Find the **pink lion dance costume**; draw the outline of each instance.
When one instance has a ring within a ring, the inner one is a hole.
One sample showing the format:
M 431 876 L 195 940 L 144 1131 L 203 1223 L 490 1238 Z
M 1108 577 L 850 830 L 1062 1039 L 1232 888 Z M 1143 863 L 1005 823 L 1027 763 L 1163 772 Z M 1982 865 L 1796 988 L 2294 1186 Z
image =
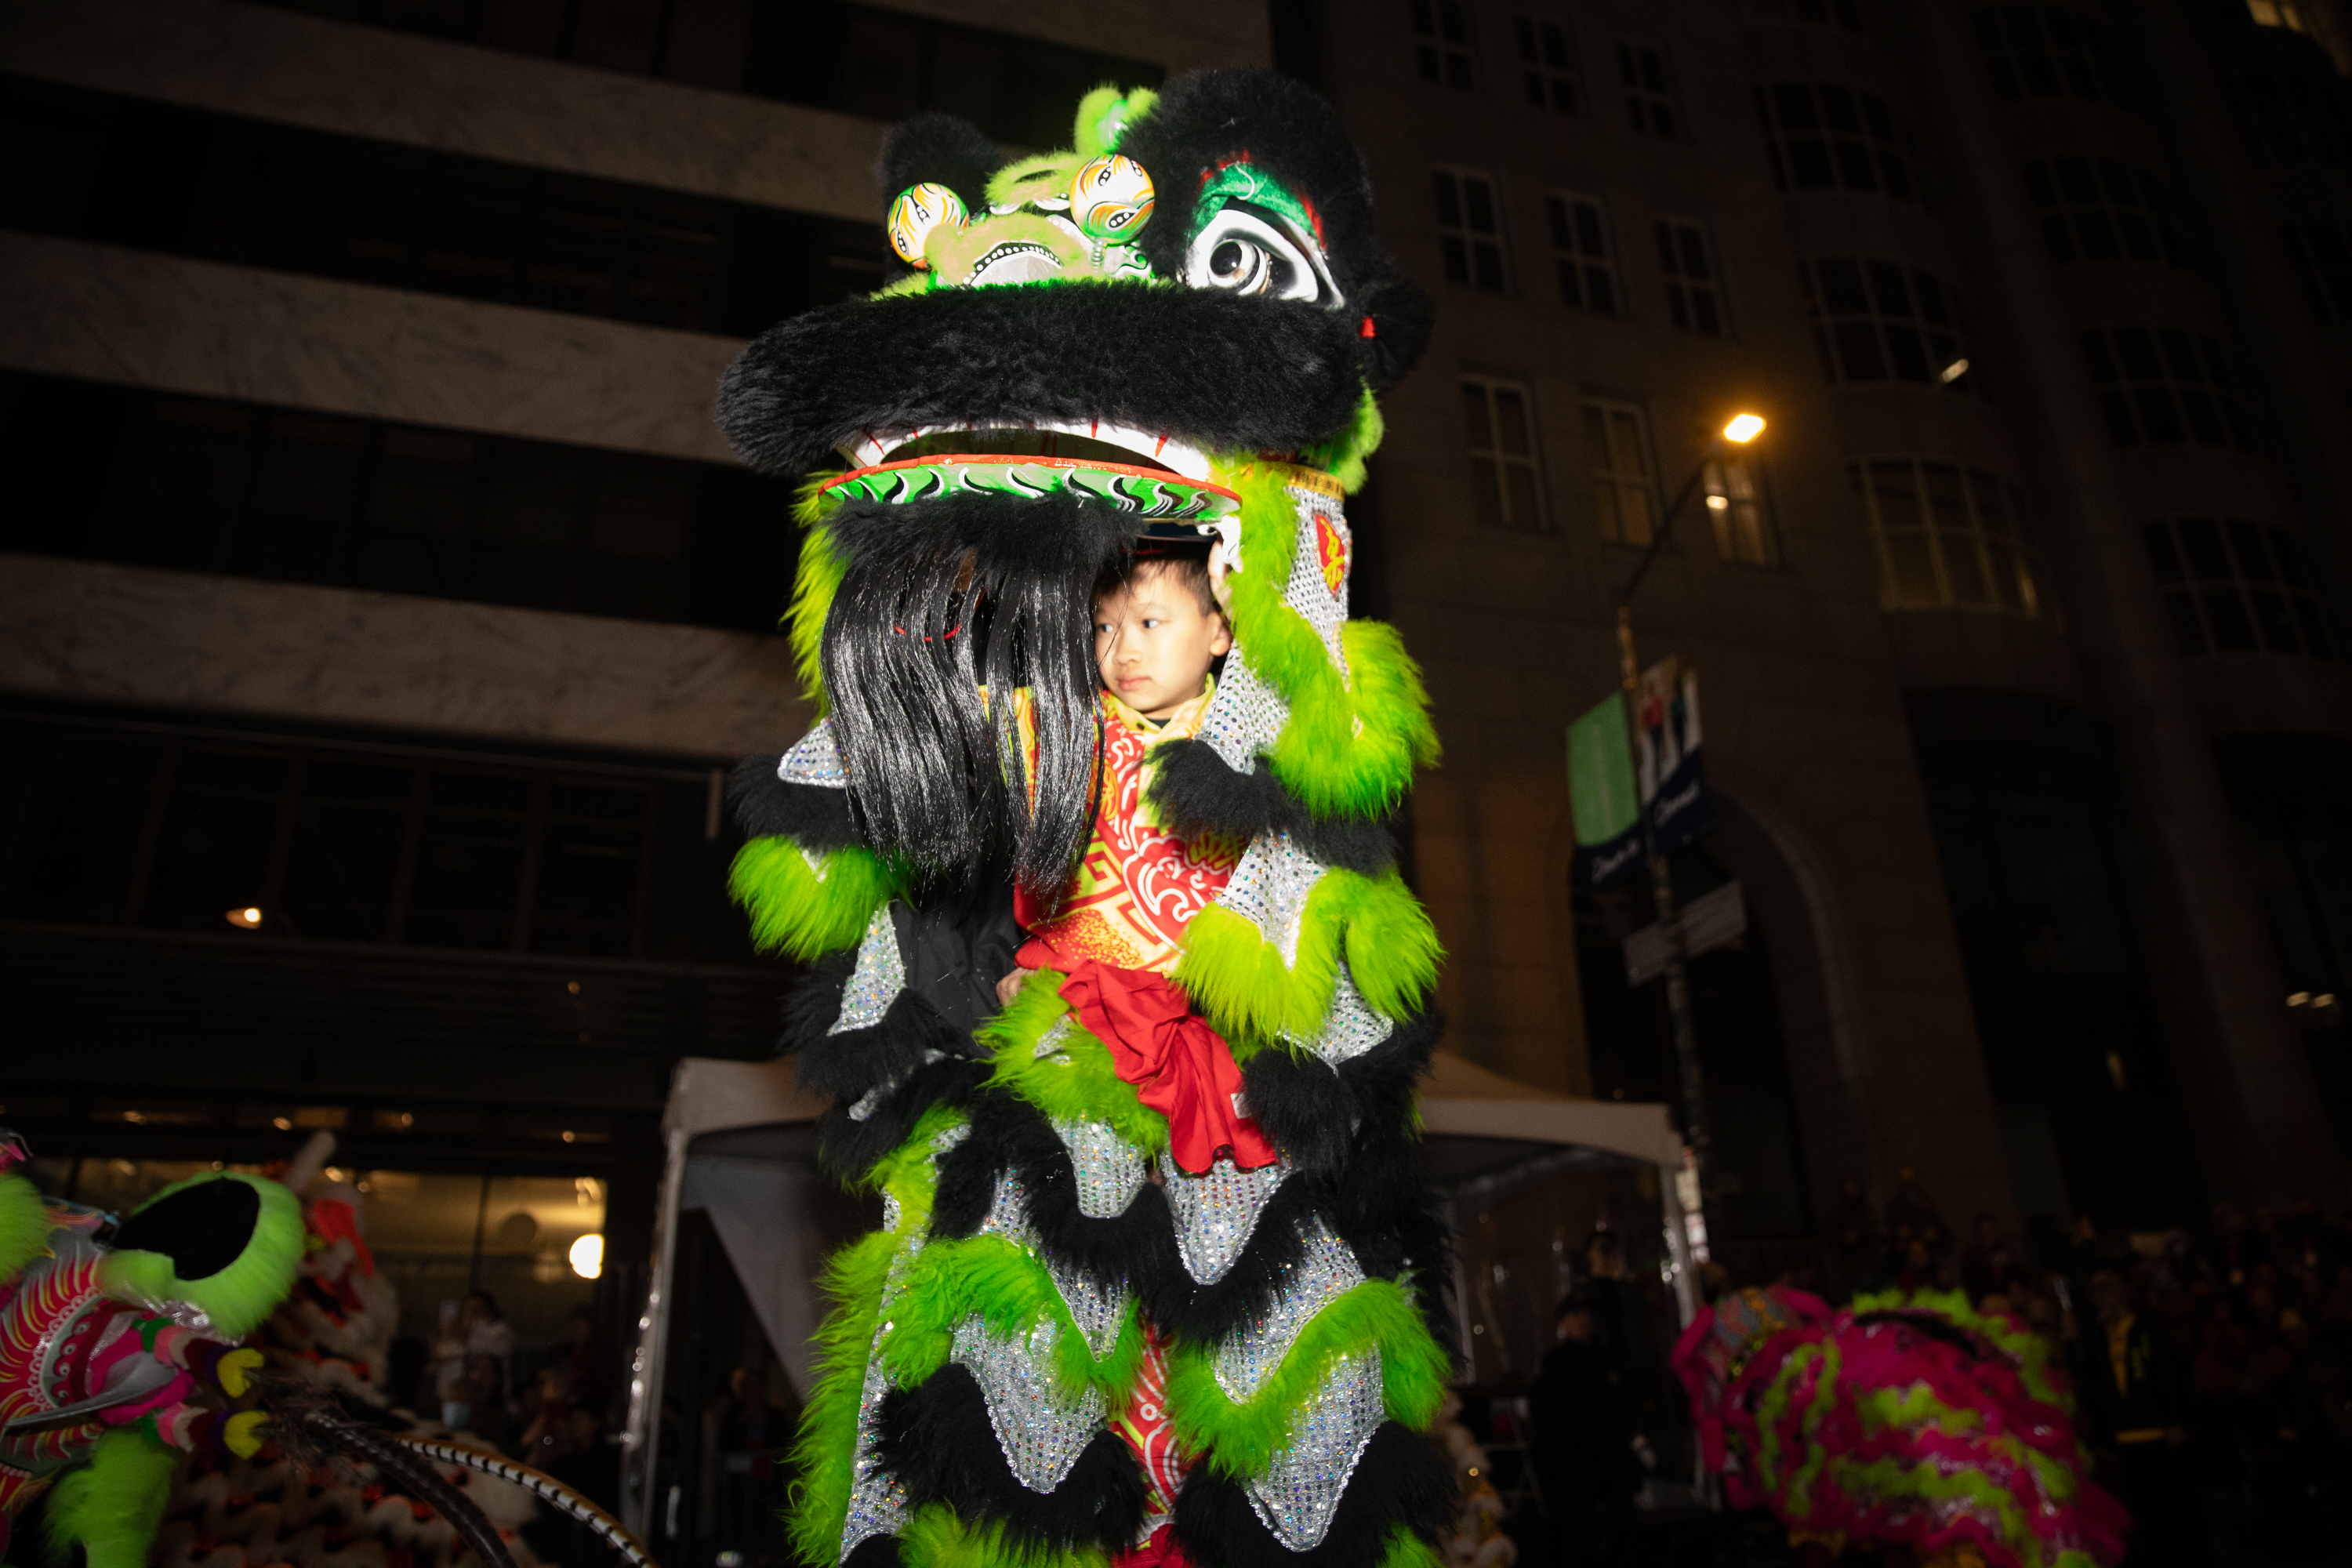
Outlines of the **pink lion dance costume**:
M 2121 1560 L 2128 1517 L 2110 1496 L 2083 1477 L 2087 1456 L 2074 1435 L 2070 1396 L 2037 1336 L 2007 1311 L 1977 1311 L 1959 1292 L 1866 1295 L 1842 1311 L 1804 1292 L 1776 1287 L 1734 1292 L 1697 1314 L 1672 1356 L 1691 1400 L 1706 1465 L 1720 1474 L 1734 1506 L 1768 1508 L 1801 1546 L 1820 1545 L 1832 1557 L 1847 1543 L 1910 1548 L 1923 1564 L 1982 1563 L 1989 1568 L 2106 1568 Z

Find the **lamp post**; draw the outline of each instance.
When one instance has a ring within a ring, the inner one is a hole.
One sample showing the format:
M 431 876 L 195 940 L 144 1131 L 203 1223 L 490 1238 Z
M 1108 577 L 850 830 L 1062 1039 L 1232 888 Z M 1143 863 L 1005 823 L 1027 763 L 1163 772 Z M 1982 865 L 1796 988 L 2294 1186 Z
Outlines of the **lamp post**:
M 1687 981 L 1686 956 L 1667 858 L 1660 848 L 1651 810 L 1645 802 L 1641 812 L 1643 840 L 1653 889 L 1655 915 L 1667 947 L 1664 973 L 1677 1076 L 1684 1105 L 1684 1133 L 1696 1194 L 1703 1196 L 1703 1180 L 1710 1163 L 1710 1138 L 1704 1110 L 1704 1086 Z M 1616 630 L 1627 723 L 1634 752 L 1639 752 L 1638 666 L 1631 616 L 1632 599 L 1671 531 L 1675 516 L 1702 480 L 1707 465 L 1731 447 L 1747 445 L 1763 432 L 1766 421 L 1755 414 L 1736 415 L 1710 441 L 1698 465 L 1662 513 L 1650 543 L 1616 596 Z M 1700 1262 L 1708 1253 L 1704 1239 L 1694 1237 L 1693 1251 Z M 1710 504 L 1728 500 L 1710 495 Z

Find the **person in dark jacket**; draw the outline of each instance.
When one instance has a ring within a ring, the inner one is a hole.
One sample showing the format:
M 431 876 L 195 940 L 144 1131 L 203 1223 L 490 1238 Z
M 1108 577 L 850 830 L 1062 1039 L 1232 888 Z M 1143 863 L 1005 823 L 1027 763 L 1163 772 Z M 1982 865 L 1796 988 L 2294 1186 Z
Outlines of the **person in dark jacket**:
M 2103 1266 L 2092 1271 L 2085 1290 L 2095 1319 L 2074 1344 L 2074 1371 L 2081 1413 L 2080 1429 L 2095 1455 L 2095 1479 L 2116 1494 L 2134 1517 L 2129 1559 L 2133 1568 L 2173 1568 L 2207 1562 L 2206 1543 L 2198 1510 L 2199 1486 L 2189 1455 L 2191 1389 L 2186 1357 L 2138 1307 L 2131 1286 L 2119 1270 Z
M 1556 1339 L 1528 1394 L 1534 1437 L 1531 1457 L 1548 1510 L 1556 1521 L 1564 1561 L 1574 1564 L 1603 1562 L 1621 1530 L 1640 1475 L 1632 1447 L 1633 1412 L 1622 1365 L 1601 1341 L 1596 1303 L 1590 1289 L 1580 1287 L 1560 1300 L 1556 1314 Z

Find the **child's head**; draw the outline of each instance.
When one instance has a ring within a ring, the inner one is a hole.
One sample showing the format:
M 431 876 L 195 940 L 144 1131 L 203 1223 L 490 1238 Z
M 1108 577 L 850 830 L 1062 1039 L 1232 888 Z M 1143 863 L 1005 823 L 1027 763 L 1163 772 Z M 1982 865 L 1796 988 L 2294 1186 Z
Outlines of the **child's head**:
M 1184 552 L 1135 556 L 1104 575 L 1094 594 L 1095 651 L 1103 685 L 1148 719 L 1164 719 L 1203 692 L 1213 660 L 1232 648 L 1232 637 L 1213 594 L 1205 554 Z

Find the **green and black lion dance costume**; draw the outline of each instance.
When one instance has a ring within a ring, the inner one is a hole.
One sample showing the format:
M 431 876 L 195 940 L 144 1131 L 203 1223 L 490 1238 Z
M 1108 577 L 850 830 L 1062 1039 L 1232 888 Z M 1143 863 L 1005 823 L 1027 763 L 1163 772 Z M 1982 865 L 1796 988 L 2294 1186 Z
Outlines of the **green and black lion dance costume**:
M 911 270 L 876 294 L 787 321 L 751 345 L 722 384 L 721 423 L 752 467 L 806 481 L 792 636 L 820 721 L 793 747 L 740 770 L 732 798 L 750 836 L 734 877 L 761 942 L 813 964 L 786 1024 L 804 1085 L 835 1100 L 822 1131 L 827 1161 L 884 1198 L 884 1226 L 835 1260 L 823 1373 L 800 1438 L 794 1539 L 810 1561 L 882 1564 L 1423 1565 L 1452 1504 L 1445 1463 L 1421 1436 L 1447 1379 L 1446 1233 L 1417 1174 L 1412 1086 L 1433 1045 L 1434 931 L 1397 873 L 1391 820 L 1436 745 L 1417 673 L 1391 628 L 1347 616 L 1351 540 L 1342 508 L 1381 431 L 1374 397 L 1407 373 L 1427 337 L 1428 301 L 1378 250 L 1365 169 L 1322 100 L 1272 72 L 1219 70 L 1082 103 L 1071 151 L 1009 162 L 970 124 L 925 115 L 894 130 L 878 165 L 891 242 Z M 1094 595 L 1144 559 L 1214 542 L 1232 647 L 1203 699 L 1160 725 L 1102 692 L 1092 652 Z

